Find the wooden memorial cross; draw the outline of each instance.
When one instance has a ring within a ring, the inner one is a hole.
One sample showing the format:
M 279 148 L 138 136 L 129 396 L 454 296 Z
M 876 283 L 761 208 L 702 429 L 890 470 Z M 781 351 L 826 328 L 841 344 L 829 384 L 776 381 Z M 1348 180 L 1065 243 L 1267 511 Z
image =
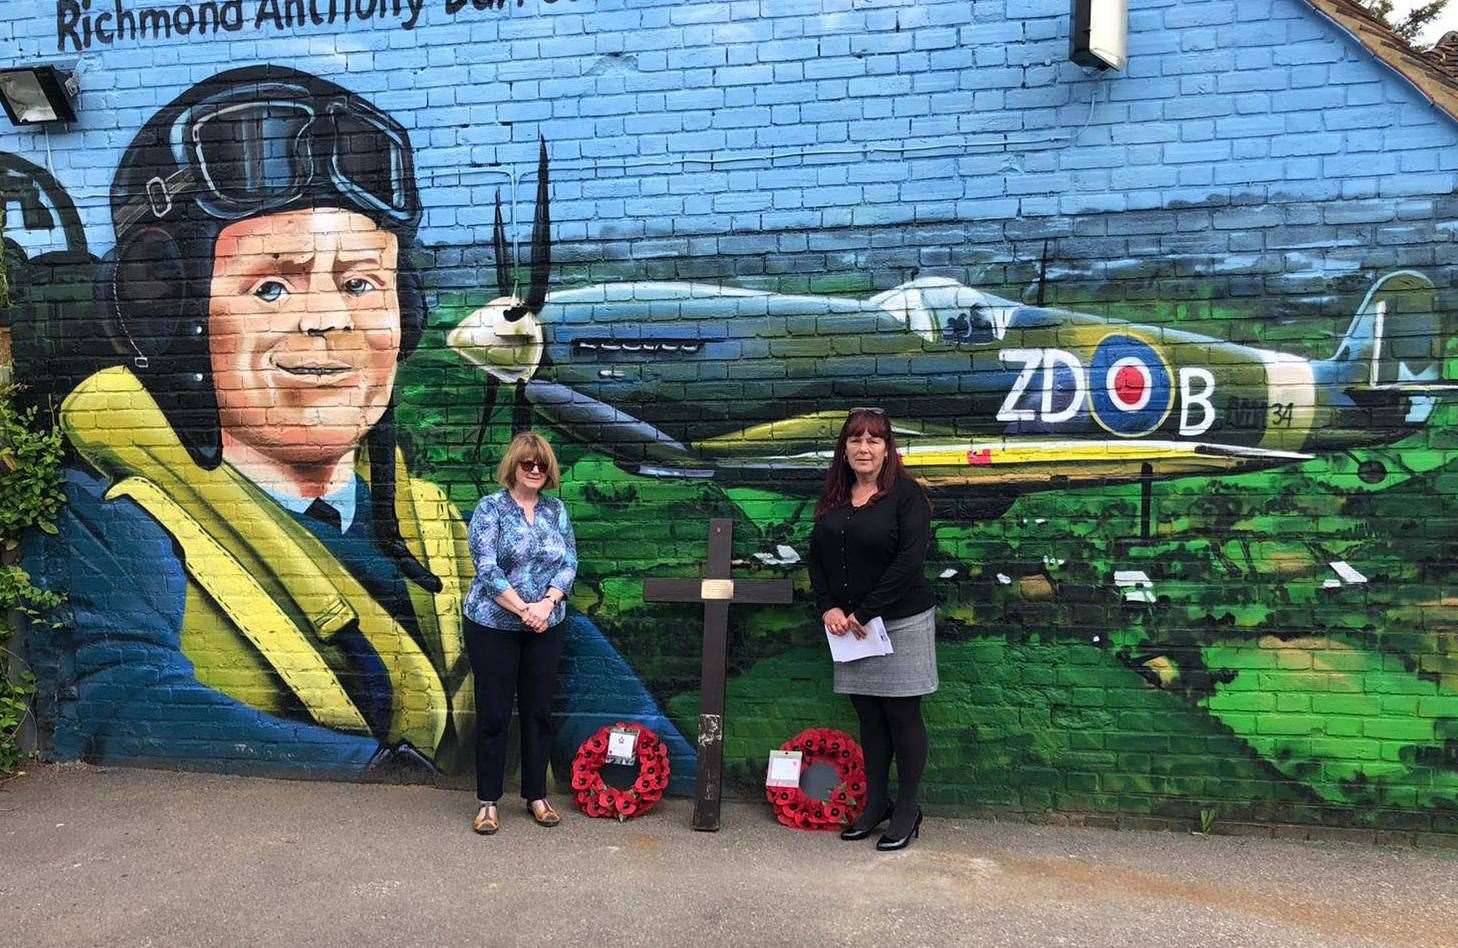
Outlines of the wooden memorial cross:
M 710 525 L 708 558 L 702 579 L 672 578 L 645 578 L 644 600 L 672 602 L 703 602 L 704 617 L 696 795 L 692 825 L 695 830 L 716 832 L 720 827 L 723 723 L 727 656 L 727 622 L 730 603 L 772 604 L 792 602 L 792 584 L 787 580 L 733 580 L 730 575 L 733 521 L 727 518 L 715 518 Z

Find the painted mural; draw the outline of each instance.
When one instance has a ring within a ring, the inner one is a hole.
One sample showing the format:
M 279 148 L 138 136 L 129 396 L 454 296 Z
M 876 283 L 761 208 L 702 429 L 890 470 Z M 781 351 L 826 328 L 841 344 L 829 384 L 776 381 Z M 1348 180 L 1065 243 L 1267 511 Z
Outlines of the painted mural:
M 933 496 L 942 689 L 925 706 L 933 742 L 925 796 L 964 809 L 1152 814 L 1458 829 L 1458 529 L 1452 180 L 1422 162 L 1342 154 L 1315 168 L 1297 151 L 1322 139 L 1293 119 L 1277 135 L 1233 106 L 1218 132 L 1242 143 L 1223 152 L 1203 138 L 1215 93 L 1164 92 L 1189 113 L 1190 142 L 1141 109 L 1150 76 L 1073 80 L 1034 58 L 1014 69 L 995 52 L 1061 41 L 1048 11 L 943 35 L 934 18 L 970 18 L 969 4 L 896 4 L 865 12 L 860 55 L 833 42 L 856 32 L 845 10 L 782 13 L 824 38 L 814 53 L 706 2 L 579 23 L 566 7 L 520 15 L 462 2 L 455 10 L 542 54 L 588 35 L 602 45 L 537 70 L 527 55 L 500 65 L 491 122 L 476 122 L 469 102 L 487 83 L 457 83 L 453 104 L 379 80 L 382 66 L 338 73 L 275 59 L 204 70 L 136 118 L 100 192 L 29 150 L 0 156 L 8 257 L 20 297 L 6 318 L 16 377 L 66 431 L 72 452 L 62 533 L 27 550 L 31 572 L 71 594 L 66 628 L 28 642 L 42 679 L 40 712 L 59 757 L 356 778 L 448 780 L 465 769 L 473 716 L 458 621 L 470 569 L 462 529 L 512 431 L 535 426 L 557 447 L 581 556 L 558 718 L 561 756 L 602 723 L 645 720 L 672 745 L 676 790 L 692 785 L 700 620 L 692 608 L 643 601 L 642 577 L 695 573 L 710 516 L 734 517 L 736 572 L 794 579 L 798 603 L 733 614 L 725 775 L 752 792 L 768 750 L 803 727 L 854 721 L 831 685 L 802 562 L 830 446 L 848 408 L 877 405 L 893 417 L 906 464 Z M 656 50 L 620 39 L 659 15 L 715 22 L 708 47 L 805 64 L 798 75 L 712 59 L 712 81 L 663 96 L 652 88 Z M 996 88 L 997 116 L 1020 115 L 1019 89 L 1070 130 L 1038 142 L 946 138 Z M 892 104 L 846 121 L 826 97 L 881 53 L 886 70 L 856 94 Z M 941 116 L 902 76 L 966 47 L 987 58 L 925 67 L 954 81 Z M 400 3 L 384 34 L 447 46 L 446 19 Z M 1323 51 L 1347 48 L 1295 0 L 1276 0 L 1293 36 Z M 762 108 L 761 151 L 717 166 L 688 143 L 723 150 Z M 75 48 L 140 41 L 75 14 L 60 37 Z M 1110 83 L 1115 120 L 1103 121 L 1097 92 L 1058 99 L 1073 82 Z M 705 101 L 703 122 L 669 123 L 673 95 Z M 1458 128 L 1439 118 L 1421 128 L 1432 151 L 1450 146 Z M 342 526 L 323 523 L 310 500 L 323 496 Z M 1416 94 L 1359 72 L 1396 101 Z M 659 131 L 692 157 L 662 158 Z M 632 164 L 622 141 L 652 144 Z
M 117 357 L 73 371 L 56 416 L 74 455 L 59 534 L 32 557 L 48 585 L 69 590 L 70 665 L 75 694 L 58 713 L 57 753 L 105 762 L 186 760 L 195 734 L 222 736 L 256 769 L 390 779 L 428 779 L 460 769 L 475 721 L 461 627 L 462 598 L 473 574 L 463 521 L 439 487 L 410 476 L 395 435 L 395 373 L 419 344 L 428 316 L 411 254 L 420 207 L 408 134 L 397 121 L 336 84 L 280 66 L 231 70 L 198 85 L 155 114 L 127 150 L 112 186 L 115 249 L 95 270 L 94 325 L 75 330 L 108 338 Z M 656 717 L 656 706 L 631 672 L 594 689 L 597 714 L 567 710 L 566 749 L 603 715 Z M 591 622 L 576 619 L 569 653 L 622 663 Z M 506 319 L 539 302 L 549 261 L 543 238 L 529 301 L 505 300 Z M 51 388 L 43 379 L 72 358 L 65 353 L 45 372 L 21 376 L 37 392 Z M 660 721 L 681 755 L 688 748 L 666 721 Z M 549 227 L 542 199 L 537 230 Z

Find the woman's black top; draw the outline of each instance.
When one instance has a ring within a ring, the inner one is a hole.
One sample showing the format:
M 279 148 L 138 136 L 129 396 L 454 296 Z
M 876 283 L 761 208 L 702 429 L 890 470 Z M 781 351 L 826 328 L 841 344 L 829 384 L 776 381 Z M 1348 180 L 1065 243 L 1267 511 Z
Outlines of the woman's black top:
M 929 500 L 919 484 L 903 476 L 883 495 L 864 507 L 845 506 L 826 513 L 816 524 L 811 535 L 808 565 L 817 607 L 821 613 L 837 606 L 863 623 L 877 616 L 887 621 L 917 614 L 935 606 L 934 594 L 922 571 L 931 536 Z

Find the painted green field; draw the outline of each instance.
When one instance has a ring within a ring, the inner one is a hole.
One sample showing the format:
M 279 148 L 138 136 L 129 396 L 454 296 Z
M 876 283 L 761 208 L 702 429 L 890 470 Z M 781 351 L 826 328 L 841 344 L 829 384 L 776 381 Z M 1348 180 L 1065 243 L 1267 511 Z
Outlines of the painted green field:
M 1458 414 L 1443 406 L 1429 428 L 1394 446 L 1320 458 L 1300 466 L 1222 478 L 1192 478 L 1155 485 L 1153 537 L 1139 540 L 1139 492 L 1132 485 L 1023 495 L 1001 518 L 978 523 L 938 522 L 929 572 L 939 593 L 941 689 L 926 705 L 934 743 L 927 785 L 932 801 L 978 807 L 1148 813 L 1186 817 L 1214 807 L 1225 817 L 1342 818 L 1360 824 L 1401 825 L 1406 809 L 1446 810 L 1458 826 L 1458 487 Z M 697 714 L 699 615 L 695 608 L 643 603 L 642 576 L 694 574 L 704 555 L 706 523 L 711 516 L 734 516 L 739 575 L 786 575 L 798 585 L 796 606 L 736 610 L 732 619 L 726 772 L 741 792 L 755 793 L 767 752 L 806 725 L 854 726 L 849 704 L 830 692 L 830 671 L 801 564 L 765 565 L 753 556 L 787 544 L 804 556 L 811 507 L 803 498 L 628 476 L 591 449 L 555 438 L 563 463 L 583 563 L 574 605 L 601 625 L 687 734 Z M 460 300 L 438 312 L 433 336 L 402 372 L 402 420 L 420 473 L 444 485 L 468 515 L 509 432 L 511 392 L 503 390 L 488 413 L 484 377 L 440 346 L 439 334 L 479 301 Z M 1141 570 L 1153 581 L 1153 603 L 1128 601 L 1112 579 L 1119 570 Z M 1190 322 L 1209 332 L 1242 325 L 1236 314 L 1197 307 Z M 1358 477 L 1358 465 L 1376 460 L 1386 472 L 1375 484 Z M 1349 564 L 1366 582 L 1343 581 L 1333 562 Z

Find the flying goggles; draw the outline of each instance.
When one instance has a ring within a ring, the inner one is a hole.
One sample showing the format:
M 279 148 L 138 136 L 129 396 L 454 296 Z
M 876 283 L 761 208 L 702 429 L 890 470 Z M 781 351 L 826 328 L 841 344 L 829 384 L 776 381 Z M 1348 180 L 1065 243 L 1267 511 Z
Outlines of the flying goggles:
M 169 130 L 170 150 L 177 167 L 171 174 L 152 176 L 143 192 L 125 205 L 117 218 L 118 236 L 148 215 L 163 220 L 182 197 L 216 219 L 235 220 L 283 208 L 305 196 L 325 181 L 364 212 L 381 215 L 404 226 L 417 224 L 421 208 L 414 184 L 412 157 L 402 129 L 390 117 L 352 96 L 334 96 L 321 103 L 308 89 L 291 83 L 265 82 L 219 92 L 182 111 Z

